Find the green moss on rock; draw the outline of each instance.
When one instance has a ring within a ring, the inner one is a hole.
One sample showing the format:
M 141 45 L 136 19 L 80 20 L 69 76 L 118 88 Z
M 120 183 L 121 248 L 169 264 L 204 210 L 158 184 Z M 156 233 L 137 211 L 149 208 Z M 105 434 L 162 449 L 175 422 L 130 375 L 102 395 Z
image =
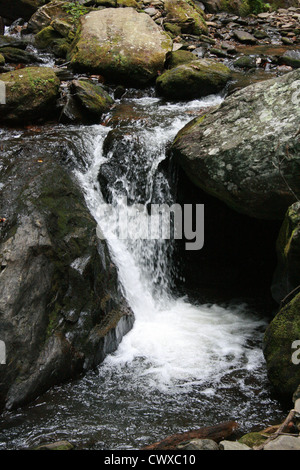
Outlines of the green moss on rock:
M 60 34 L 51 26 L 46 26 L 48 27 L 43 28 L 40 32 L 36 34 L 35 39 L 35 43 L 38 48 L 46 48 L 44 49 L 51 47 L 56 40 L 62 38 Z
M 106 91 L 100 86 L 89 81 L 85 80 L 77 80 L 72 82 L 71 90 L 74 95 L 79 103 L 86 113 L 98 116 L 100 118 L 103 113 L 108 111 L 112 105 L 114 101 Z
M 59 96 L 60 82 L 52 68 L 44 67 L 27 67 L 27 68 L 3 74 L 0 75 L 0 80 L 6 84 L 6 104 L 1 106 L 3 112 L 0 114 L 0 121 L 10 123 L 28 121 L 35 121 L 41 118 L 45 119 L 52 116 L 56 108 L 56 101 Z
M 116 2 L 118 7 L 131 7 L 137 9 L 141 7 L 141 2 L 137 2 L 136 0 L 117 0 L 117 2 Z
M 188 51 L 184 50 L 177 50 L 179 51 L 172 52 L 167 62 L 167 68 L 171 69 L 180 65 L 189 63 L 195 61 L 195 55 Z
M 268 327 L 265 333 L 263 345 L 263 350 L 266 361 L 268 374 L 269 379 L 277 394 L 286 398 L 291 399 L 293 394 L 300 382 L 300 367 L 293 359 L 293 354 L 295 351 L 292 347 L 294 341 L 300 340 L 300 293 L 284 307 L 278 313 Z
M 1 53 L 0 56 L 0 66 L 3 66 L 5 63 L 5 59 L 3 55 Z
M 223 64 L 209 60 L 203 59 L 201 60 L 196 60 L 187 64 L 180 65 L 164 72 L 156 81 L 156 87 L 159 94 L 170 99 L 181 100 L 197 98 L 221 91 L 229 80 L 231 76 L 231 71 Z
M 300 217 L 300 202 L 297 202 L 290 206 L 286 214 L 278 236 L 276 248 L 278 261 L 272 284 L 272 293 L 273 297 L 277 302 L 281 302 L 284 298 L 298 286 L 300 285 Z
M 180 35 L 181 33 L 181 27 L 178 25 L 173 23 L 165 22 L 164 25 L 165 30 L 170 33 L 171 33 L 171 37 L 175 37 Z
M 164 67 L 166 56 L 172 49 L 172 42 L 168 35 L 162 31 L 148 15 L 137 13 L 133 8 L 117 8 L 97 11 L 85 16 L 82 20 L 70 56 L 71 64 L 75 71 L 98 73 L 102 74 L 110 81 L 138 86 L 144 86 L 154 79 Z
M 244 444 L 252 448 L 261 445 L 267 438 L 260 433 L 258 432 L 251 432 L 241 437 L 238 442 L 239 442 L 242 444 Z
M 201 9 L 196 6 L 194 2 L 190 1 L 180 0 L 165 0 L 164 5 L 166 13 L 166 17 L 165 21 L 168 23 L 172 22 L 173 23 L 180 27 L 183 33 L 189 33 L 199 35 L 208 31 L 206 23 L 203 17 L 203 13 Z

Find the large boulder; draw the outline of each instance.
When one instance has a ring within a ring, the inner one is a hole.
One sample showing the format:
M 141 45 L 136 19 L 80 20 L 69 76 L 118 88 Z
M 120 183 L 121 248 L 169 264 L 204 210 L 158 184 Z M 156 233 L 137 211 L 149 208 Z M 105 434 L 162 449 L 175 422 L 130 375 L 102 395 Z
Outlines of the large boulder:
M 263 345 L 263 350 L 266 361 L 268 377 L 277 394 L 287 399 L 291 400 L 294 393 L 300 382 L 300 369 L 299 365 L 300 349 L 299 337 L 300 327 L 300 293 L 282 308 L 270 324 L 265 333 Z
M 39 7 L 47 3 L 47 0 L 0 0 L 0 16 L 10 19 L 14 20 L 19 18 L 23 18 L 27 21 L 32 16 Z
M 133 316 L 119 288 L 117 270 L 111 258 L 105 241 L 97 239 L 97 223 L 88 211 L 82 192 L 69 169 L 63 168 L 59 161 L 72 151 L 71 142 L 61 141 L 55 133 L 51 140 L 49 136 L 43 141 L 34 137 L 22 137 L 13 143 L 8 140 L 2 141 L 0 217 L 0 254 L 1 272 L 0 295 L 0 340 L 6 344 L 6 365 L 0 365 L 0 408 L 12 409 L 26 404 L 53 386 L 75 377 L 98 365 L 106 355 L 116 349 L 123 335 L 133 326 Z
M 52 68 L 42 67 L 29 67 L 6 73 L 0 75 L 0 81 L 5 84 L 6 96 L 6 104 L 0 104 L 0 122 L 8 124 L 22 123 L 30 121 L 45 120 L 53 116 L 57 112 L 56 103 L 60 93 L 60 81 Z
M 249 216 L 267 220 L 282 220 L 288 208 L 299 196 L 300 148 L 299 122 L 300 118 L 299 94 L 300 84 L 300 71 L 295 71 L 278 78 L 255 84 L 238 91 L 226 98 L 220 106 L 204 114 L 187 125 L 176 137 L 172 147 L 173 154 L 188 176 L 196 185 L 208 193 L 218 198 L 235 210 Z
M 93 12 L 81 18 L 81 25 L 76 44 L 71 52 L 71 66 L 77 71 L 82 71 L 98 73 L 114 82 L 136 85 L 145 85 L 152 81 L 164 67 L 166 56 L 172 49 L 172 42 L 169 36 L 145 13 L 138 13 L 132 8 L 109 8 Z
M 300 202 L 296 202 L 288 209 L 277 240 L 277 249 L 278 263 L 276 271 L 274 275 L 272 286 L 272 293 L 273 297 L 277 302 L 281 302 L 283 300 L 292 292 L 299 287 L 300 290 Z
M 185 100 L 197 98 L 220 92 L 224 89 L 231 76 L 231 70 L 223 64 L 207 59 L 200 59 L 184 64 L 179 65 L 168 70 L 158 77 L 156 81 L 156 87 L 158 94 L 170 99 L 179 100 Z

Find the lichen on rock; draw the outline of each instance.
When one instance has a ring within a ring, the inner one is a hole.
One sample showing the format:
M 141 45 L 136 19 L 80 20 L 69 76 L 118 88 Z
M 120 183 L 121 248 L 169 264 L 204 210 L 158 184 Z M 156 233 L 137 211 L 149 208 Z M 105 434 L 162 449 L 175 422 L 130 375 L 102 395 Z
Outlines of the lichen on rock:
M 181 131 L 175 139 L 172 150 L 179 163 L 193 182 L 206 192 L 220 199 L 233 209 L 239 212 L 256 218 L 268 220 L 283 220 L 288 207 L 296 200 L 296 194 L 299 194 L 300 148 L 299 130 L 300 114 L 299 99 L 300 71 L 295 71 L 278 78 L 254 84 L 234 93 L 225 99 L 221 105 L 205 114 L 205 118 L 194 122 Z

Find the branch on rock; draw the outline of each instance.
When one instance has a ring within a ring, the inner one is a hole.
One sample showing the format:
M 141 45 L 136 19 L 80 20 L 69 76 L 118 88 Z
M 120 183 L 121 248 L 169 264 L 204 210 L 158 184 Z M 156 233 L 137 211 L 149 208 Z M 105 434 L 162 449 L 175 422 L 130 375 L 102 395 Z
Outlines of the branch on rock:
M 210 439 L 219 442 L 223 440 L 233 434 L 238 427 L 238 423 L 231 421 L 212 426 L 200 428 L 196 430 L 189 431 L 182 433 L 172 435 L 168 437 L 163 440 L 145 447 L 141 450 L 175 450 L 181 443 L 189 441 L 193 439 Z
M 280 435 L 284 434 L 285 432 L 288 428 L 291 422 L 293 421 L 296 411 L 295 409 L 292 409 L 289 413 L 287 417 L 284 422 L 280 425 L 277 431 L 271 436 L 262 444 L 260 446 L 254 447 L 254 450 L 263 450 L 266 445 L 267 444 L 278 437 Z

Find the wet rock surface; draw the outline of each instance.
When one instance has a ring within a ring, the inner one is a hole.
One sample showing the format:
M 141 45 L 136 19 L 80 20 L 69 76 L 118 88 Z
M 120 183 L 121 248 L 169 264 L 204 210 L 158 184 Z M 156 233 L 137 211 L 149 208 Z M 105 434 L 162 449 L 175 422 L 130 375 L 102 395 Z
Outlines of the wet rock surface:
M 294 298 L 283 307 L 279 311 L 268 327 L 265 333 L 263 346 L 263 350 L 266 361 L 269 379 L 278 395 L 287 399 L 291 397 L 298 386 L 300 380 L 300 376 L 297 356 L 297 352 L 299 324 L 299 316 L 300 294 L 297 294 Z
M 296 294 L 300 284 L 300 274 L 299 270 L 300 256 L 300 205 L 299 201 L 288 208 L 280 231 L 278 236 L 277 245 L 277 251 L 278 261 L 277 268 L 274 274 L 272 285 L 272 293 L 275 300 L 279 303 L 283 302 L 285 303 L 292 298 Z
M 116 269 L 112 262 L 105 242 L 98 240 L 96 236 L 96 224 L 86 207 L 83 196 L 74 179 L 60 164 L 60 144 L 55 150 L 49 151 L 46 144 L 36 143 L 30 142 L 12 145 L 7 142 L 1 147 L 4 153 L 1 164 L 1 243 L 0 247 L 1 275 L 0 327 L 2 340 L 7 344 L 7 367 L 0 369 L 0 405 L 10 409 L 23 405 L 33 400 L 50 387 L 75 377 L 100 363 L 107 353 L 116 349 L 122 334 L 131 328 L 133 320 L 129 309 L 119 290 Z
M 192 182 L 208 193 L 220 199 L 232 208 L 248 216 L 269 220 L 283 218 L 287 209 L 296 199 L 299 188 L 298 180 L 299 170 L 299 123 L 300 117 L 297 97 L 299 88 L 300 74 L 296 71 L 280 78 L 256 84 L 235 93 L 226 99 L 220 107 L 192 121 L 179 133 L 173 144 L 172 150 L 175 157 L 186 172 Z M 289 102 L 291 109 L 286 106 Z

